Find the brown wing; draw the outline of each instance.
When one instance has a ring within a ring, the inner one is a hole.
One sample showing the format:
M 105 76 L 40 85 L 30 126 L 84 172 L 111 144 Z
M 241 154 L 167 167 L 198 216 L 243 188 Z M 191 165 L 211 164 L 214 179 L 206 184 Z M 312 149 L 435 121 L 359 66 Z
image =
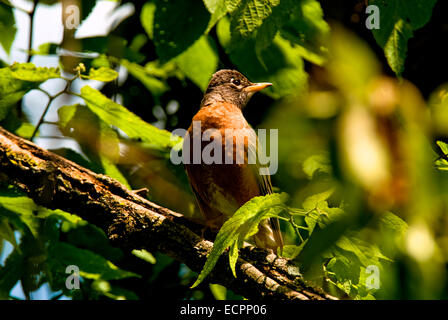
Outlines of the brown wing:
M 257 150 L 260 150 L 261 146 L 254 132 L 254 137 L 251 139 L 249 139 L 248 146 L 247 150 L 249 159 L 256 159 L 255 163 L 250 166 L 255 177 L 261 194 L 262 195 L 272 194 L 273 190 L 271 180 L 269 174 L 260 174 L 260 169 L 264 167 L 264 171 L 268 172 L 268 165 L 260 163 Z M 265 238 L 269 236 L 270 230 L 268 229 L 272 229 L 272 231 L 276 245 L 282 250 L 284 244 L 280 228 L 279 221 L 277 218 L 270 218 L 266 226 L 266 222 L 259 227 L 261 234 L 261 238 L 263 238 L 263 233 L 265 233 Z M 269 241 L 267 238 L 265 242 Z

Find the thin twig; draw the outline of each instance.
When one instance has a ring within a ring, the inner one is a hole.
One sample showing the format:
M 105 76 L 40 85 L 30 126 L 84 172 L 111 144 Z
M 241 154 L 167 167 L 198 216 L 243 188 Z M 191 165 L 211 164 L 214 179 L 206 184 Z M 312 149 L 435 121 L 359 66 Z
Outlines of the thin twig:
M 37 5 L 37 1 L 35 0 L 33 2 L 33 7 L 31 11 L 29 12 L 28 13 L 30 20 L 29 32 L 28 49 L 28 53 L 27 62 L 30 62 L 33 54 L 32 53 L 33 32 L 34 18 Z
M 49 99 L 41 116 L 29 140 L 31 140 L 32 141 L 35 137 L 39 129 L 42 124 L 51 104 L 54 100 L 56 98 L 61 95 L 65 93 L 69 93 L 69 91 L 72 81 L 77 78 L 75 77 L 71 79 L 68 79 L 65 87 L 63 90 L 52 96 L 47 92 L 39 87 L 39 90 L 47 94 L 47 95 Z

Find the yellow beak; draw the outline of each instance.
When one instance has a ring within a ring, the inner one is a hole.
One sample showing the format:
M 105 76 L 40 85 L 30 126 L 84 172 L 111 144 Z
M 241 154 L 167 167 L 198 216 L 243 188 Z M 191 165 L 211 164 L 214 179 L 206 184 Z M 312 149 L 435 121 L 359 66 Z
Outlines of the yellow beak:
M 250 92 L 256 92 L 261 90 L 267 87 L 272 86 L 272 83 L 264 82 L 262 83 L 256 83 L 246 87 L 246 88 L 243 89 L 243 91 Z

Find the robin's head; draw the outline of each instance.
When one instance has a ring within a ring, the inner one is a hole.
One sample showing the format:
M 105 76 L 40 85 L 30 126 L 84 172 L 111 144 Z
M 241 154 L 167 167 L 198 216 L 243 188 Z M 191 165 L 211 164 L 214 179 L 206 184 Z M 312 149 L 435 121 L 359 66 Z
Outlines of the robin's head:
M 245 106 L 254 93 L 272 85 L 271 83 L 252 83 L 243 75 L 239 72 L 234 70 L 224 69 L 213 74 L 206 91 L 202 104 L 204 106 L 214 102 L 215 101 L 222 101 L 232 103 L 236 105 L 241 109 Z

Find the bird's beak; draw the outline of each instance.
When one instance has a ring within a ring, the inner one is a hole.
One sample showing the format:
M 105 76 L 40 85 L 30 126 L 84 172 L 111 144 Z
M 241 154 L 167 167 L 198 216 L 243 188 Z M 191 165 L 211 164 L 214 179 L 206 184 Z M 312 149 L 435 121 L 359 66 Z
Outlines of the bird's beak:
M 264 82 L 262 83 L 256 83 L 251 85 L 244 88 L 243 91 L 249 92 L 253 92 L 253 93 L 261 90 L 267 87 L 272 86 L 272 83 Z

